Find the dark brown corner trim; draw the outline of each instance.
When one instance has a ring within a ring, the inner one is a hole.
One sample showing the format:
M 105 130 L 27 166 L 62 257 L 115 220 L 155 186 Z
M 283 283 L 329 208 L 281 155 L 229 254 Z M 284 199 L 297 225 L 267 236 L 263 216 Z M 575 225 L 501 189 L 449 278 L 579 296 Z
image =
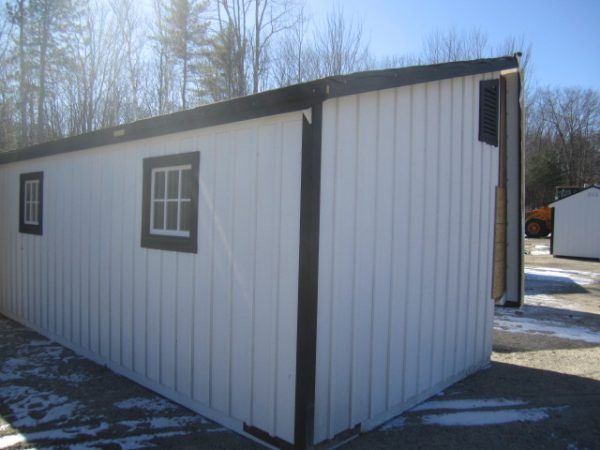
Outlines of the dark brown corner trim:
M 312 107 L 312 124 L 303 118 L 302 143 L 301 191 L 300 218 L 299 266 L 296 368 L 295 415 L 295 448 L 304 449 L 313 444 L 316 362 L 317 318 L 320 216 L 321 152 L 322 104 L 320 103 Z

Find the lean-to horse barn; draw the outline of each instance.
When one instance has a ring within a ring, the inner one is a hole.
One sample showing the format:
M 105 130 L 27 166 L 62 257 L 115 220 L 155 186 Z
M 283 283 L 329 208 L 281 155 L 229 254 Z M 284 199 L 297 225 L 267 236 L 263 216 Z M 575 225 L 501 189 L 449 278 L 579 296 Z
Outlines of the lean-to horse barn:
M 520 304 L 522 296 L 521 155 L 521 87 L 518 56 L 337 76 L 0 154 L 0 311 L 92 359 L 236 431 L 276 447 L 304 447 L 374 427 L 488 363 L 491 352 L 493 303 Z

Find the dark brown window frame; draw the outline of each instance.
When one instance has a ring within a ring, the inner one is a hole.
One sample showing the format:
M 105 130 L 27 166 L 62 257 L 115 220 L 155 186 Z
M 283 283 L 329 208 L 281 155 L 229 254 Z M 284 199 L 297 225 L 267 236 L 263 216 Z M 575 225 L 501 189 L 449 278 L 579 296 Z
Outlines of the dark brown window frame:
M 19 232 L 21 233 L 37 235 L 43 235 L 43 206 L 44 200 L 43 177 L 44 173 L 40 171 L 36 172 L 24 173 L 20 175 L 19 214 Z M 25 185 L 27 181 L 37 180 L 39 184 L 38 185 L 38 224 L 29 224 L 25 223 L 25 209 L 24 205 L 25 201 Z
M 146 248 L 179 252 L 193 253 L 197 253 L 198 204 L 200 151 L 145 158 L 143 162 L 142 216 L 141 246 Z M 185 165 L 192 165 L 192 172 L 191 203 L 192 207 L 191 216 L 190 237 L 168 236 L 151 233 L 151 200 L 152 202 L 151 190 L 152 170 L 158 168 Z

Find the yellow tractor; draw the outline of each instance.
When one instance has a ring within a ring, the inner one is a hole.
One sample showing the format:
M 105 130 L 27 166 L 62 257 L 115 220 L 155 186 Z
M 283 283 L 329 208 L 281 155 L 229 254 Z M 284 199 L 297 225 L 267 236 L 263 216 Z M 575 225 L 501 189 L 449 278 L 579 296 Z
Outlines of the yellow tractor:
M 525 222 L 525 232 L 528 237 L 535 237 L 533 238 L 545 237 L 552 231 L 551 208 L 546 206 L 534 209 L 526 213 Z

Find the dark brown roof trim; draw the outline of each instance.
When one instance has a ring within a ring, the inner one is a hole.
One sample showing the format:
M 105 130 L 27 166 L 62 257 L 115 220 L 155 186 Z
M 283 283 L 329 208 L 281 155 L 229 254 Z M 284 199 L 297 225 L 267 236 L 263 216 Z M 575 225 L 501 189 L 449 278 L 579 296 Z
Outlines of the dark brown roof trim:
M 305 109 L 326 99 L 426 82 L 510 69 L 519 67 L 518 55 L 497 58 L 439 64 L 363 72 L 347 75 L 331 77 L 204 106 L 163 116 L 159 116 L 127 124 L 54 141 L 39 144 L 29 147 L 0 154 L 0 164 L 4 164 L 36 158 L 71 152 L 130 141 L 155 137 L 180 132 Z

